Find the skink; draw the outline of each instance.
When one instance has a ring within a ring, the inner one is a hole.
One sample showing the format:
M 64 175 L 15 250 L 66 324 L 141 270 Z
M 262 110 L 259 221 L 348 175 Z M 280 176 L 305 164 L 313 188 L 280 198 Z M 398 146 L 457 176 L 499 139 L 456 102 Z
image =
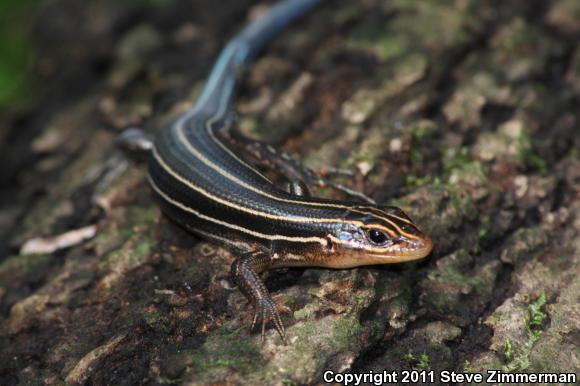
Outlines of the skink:
M 222 51 L 197 102 L 171 125 L 162 130 L 155 139 L 150 153 L 148 178 L 153 191 L 164 213 L 187 230 L 205 239 L 228 248 L 238 257 L 231 266 L 231 278 L 256 308 L 252 328 L 260 320 L 263 338 L 266 324 L 270 319 L 285 342 L 285 331 L 278 308 L 258 275 L 265 270 L 293 266 L 311 266 L 342 268 L 408 261 L 425 257 L 432 250 L 432 242 L 403 211 L 395 207 L 362 204 L 352 201 L 340 201 L 310 197 L 303 188 L 287 191 L 278 187 L 251 165 L 239 153 L 232 135 L 232 104 L 237 78 L 243 68 L 276 33 L 308 10 L 318 4 L 321 0 L 284 0 L 272 7 L 265 15 L 242 30 Z

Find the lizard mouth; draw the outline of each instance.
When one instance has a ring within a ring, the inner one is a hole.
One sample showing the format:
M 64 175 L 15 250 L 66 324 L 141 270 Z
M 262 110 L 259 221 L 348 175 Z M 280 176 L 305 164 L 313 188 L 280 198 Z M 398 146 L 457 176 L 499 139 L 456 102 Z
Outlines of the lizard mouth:
M 394 263 L 408 262 L 424 258 L 433 250 L 433 242 L 429 237 L 425 236 L 419 239 L 409 240 L 405 240 L 386 248 L 379 253 L 360 250 L 355 251 L 353 250 L 343 251 L 340 255 L 333 259 L 319 261 L 317 265 L 332 268 L 349 268 L 370 265 L 378 265 Z
M 433 248 L 433 244 L 431 239 L 427 238 L 419 242 L 411 242 L 413 243 L 403 242 L 390 247 L 385 253 L 378 253 L 368 254 L 360 260 L 368 262 L 361 264 L 383 264 L 407 262 L 422 259 L 429 255 Z
M 433 242 L 429 237 L 425 236 L 423 238 L 414 240 L 407 240 L 394 245 L 389 248 L 388 254 L 394 257 L 400 259 L 397 261 L 410 261 L 424 258 L 431 252 L 433 248 Z M 383 256 L 386 257 L 388 260 L 388 256 Z

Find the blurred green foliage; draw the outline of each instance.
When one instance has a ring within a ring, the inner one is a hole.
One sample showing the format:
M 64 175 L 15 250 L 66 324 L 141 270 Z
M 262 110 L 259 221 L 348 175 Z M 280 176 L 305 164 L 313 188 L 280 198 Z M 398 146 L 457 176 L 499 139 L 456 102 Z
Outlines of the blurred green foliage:
M 22 103 L 27 99 L 30 82 L 30 67 L 32 59 L 32 52 L 29 31 L 29 22 L 32 18 L 34 8 L 42 1 L 39 0 L 0 0 L 0 108 L 11 107 Z

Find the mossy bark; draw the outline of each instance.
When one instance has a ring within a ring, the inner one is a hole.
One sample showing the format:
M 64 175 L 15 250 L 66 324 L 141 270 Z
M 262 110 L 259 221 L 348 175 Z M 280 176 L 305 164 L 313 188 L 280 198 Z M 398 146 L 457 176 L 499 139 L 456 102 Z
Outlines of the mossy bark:
M 221 45 L 259 8 L 248 1 L 229 1 L 218 8 L 208 2 L 102 2 L 90 5 L 91 17 L 62 36 L 52 31 L 65 18 L 88 18 L 74 2 L 63 1 L 40 8 L 35 26 L 37 44 L 60 46 L 51 54 L 39 49 L 38 60 L 53 63 L 40 98 L 27 112 L 3 113 L 0 143 L 4 159 L 0 191 L 0 384 L 118 384 L 151 383 L 316 384 L 326 369 L 341 372 L 422 370 L 480 372 L 490 369 L 515 372 L 579 372 L 578 351 L 580 324 L 580 109 L 580 6 L 573 0 L 500 2 L 470 0 L 329 2 L 281 35 L 248 71 L 240 87 L 238 124 L 250 135 L 274 141 L 315 168 L 345 168 L 357 171 L 357 177 L 343 182 L 383 202 L 400 206 L 434 239 L 435 249 L 428 259 L 414 263 L 346 270 L 292 269 L 269 273 L 266 283 L 276 300 L 293 311 L 284 317 L 290 344 L 285 347 L 271 328 L 263 345 L 259 333 L 248 331 L 253 311 L 238 291 L 232 289 L 227 272 L 234 256 L 187 233 L 164 219 L 151 198 L 143 168 L 129 163 L 114 147 L 115 136 L 125 127 L 138 125 L 153 133 L 189 107 Z M 20 247 L 32 238 L 54 236 L 95 224 L 96 236 L 70 247 L 38 255 L 20 255 Z M 71 87 L 74 99 L 62 92 L 69 84 L 86 84 L 86 88 Z M 317 195 L 336 196 L 336 191 L 318 190 Z M 72 74 L 62 68 L 82 66 Z

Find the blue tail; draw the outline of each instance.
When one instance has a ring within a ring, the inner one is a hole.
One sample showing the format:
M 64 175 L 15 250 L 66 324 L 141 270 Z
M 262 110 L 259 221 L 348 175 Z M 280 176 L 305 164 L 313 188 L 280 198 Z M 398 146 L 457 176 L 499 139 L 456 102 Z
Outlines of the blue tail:
M 193 109 L 199 111 L 215 112 L 222 109 L 227 109 L 231 103 L 237 76 L 242 68 L 279 32 L 310 9 L 319 4 L 322 0 L 283 0 L 276 4 L 263 16 L 246 27 L 226 45 L 215 64 L 204 88 Z

